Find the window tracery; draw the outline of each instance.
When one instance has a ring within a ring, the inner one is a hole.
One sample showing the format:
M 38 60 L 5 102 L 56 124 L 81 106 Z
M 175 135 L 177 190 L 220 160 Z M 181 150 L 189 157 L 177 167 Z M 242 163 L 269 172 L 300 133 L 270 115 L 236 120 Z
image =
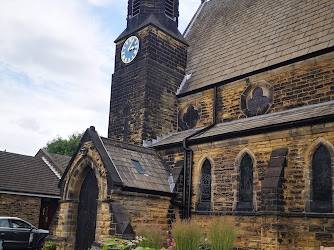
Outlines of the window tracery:
M 210 202 L 211 200 L 211 165 L 208 159 L 206 159 L 203 164 L 201 172 L 201 196 L 200 201 L 203 202 Z
M 212 169 L 210 161 L 207 158 L 203 163 L 202 165 L 200 179 L 199 198 L 197 203 L 196 204 L 196 210 L 199 211 L 210 211 L 211 209 L 211 188 L 212 182 L 211 169 Z
M 237 208 L 239 210 L 248 211 L 253 209 L 253 160 L 249 154 L 245 154 L 242 158 L 240 165 L 240 169 L 239 173 L 240 175 L 239 188 L 239 192 Z

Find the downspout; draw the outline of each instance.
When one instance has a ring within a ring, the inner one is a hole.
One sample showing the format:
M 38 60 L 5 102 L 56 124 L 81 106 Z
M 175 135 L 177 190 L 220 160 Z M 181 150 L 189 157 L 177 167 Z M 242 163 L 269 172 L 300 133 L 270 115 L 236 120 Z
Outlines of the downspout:
M 187 140 L 192 137 L 202 133 L 210 129 L 216 125 L 216 112 L 217 92 L 217 88 L 215 85 L 214 89 L 213 104 L 213 117 L 212 124 L 188 136 L 183 139 L 184 158 L 183 185 L 183 194 L 182 207 L 183 211 L 182 214 L 183 218 L 190 218 L 191 206 L 192 184 L 192 168 L 193 154 L 193 150 L 187 147 Z M 186 208 L 186 189 L 187 159 L 187 152 L 189 152 L 189 177 L 188 198 L 188 202 L 187 211 Z

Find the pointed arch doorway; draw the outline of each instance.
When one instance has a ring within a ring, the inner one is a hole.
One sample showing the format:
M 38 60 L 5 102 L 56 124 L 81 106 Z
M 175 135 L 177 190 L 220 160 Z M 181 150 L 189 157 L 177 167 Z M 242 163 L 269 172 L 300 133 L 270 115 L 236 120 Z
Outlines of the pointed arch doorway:
M 87 174 L 82 184 L 79 198 L 78 211 L 77 224 L 76 237 L 75 250 L 87 250 L 95 240 L 96 221 L 97 209 L 98 189 L 97 180 L 94 172 L 91 168 Z

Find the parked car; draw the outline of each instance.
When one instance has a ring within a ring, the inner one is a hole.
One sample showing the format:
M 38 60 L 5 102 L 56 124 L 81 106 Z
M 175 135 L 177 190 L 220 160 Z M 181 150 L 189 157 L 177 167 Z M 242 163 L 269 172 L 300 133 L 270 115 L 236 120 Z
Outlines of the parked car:
M 2 245 L 3 250 L 12 249 L 18 250 L 25 249 L 42 249 L 44 242 L 46 236 L 48 236 L 49 232 L 48 230 L 38 229 L 31 224 L 19 218 L 13 217 L 0 217 L 0 250 Z

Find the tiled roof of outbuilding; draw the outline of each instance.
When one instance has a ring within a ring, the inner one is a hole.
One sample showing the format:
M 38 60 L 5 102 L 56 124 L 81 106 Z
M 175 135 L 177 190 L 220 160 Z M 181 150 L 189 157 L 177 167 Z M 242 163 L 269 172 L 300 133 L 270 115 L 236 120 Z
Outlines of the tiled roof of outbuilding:
M 0 191 L 18 192 L 22 193 L 38 195 L 44 195 L 59 196 L 59 190 L 57 187 L 59 180 L 46 164 L 41 158 L 29 156 L 6 152 L 0 151 Z
M 62 172 L 63 173 L 69 162 L 71 158 L 72 157 L 61 155 L 56 154 L 52 153 L 49 153 L 54 160 L 57 164 L 59 167 L 59 168 Z
M 128 144 L 105 138 L 101 138 L 104 145 L 115 167 L 121 178 L 123 185 L 127 187 L 170 193 L 171 191 L 168 180 L 169 176 L 169 172 L 163 163 L 161 159 L 154 150 Z M 139 173 L 131 160 L 138 161 L 146 173 L 147 174 Z
M 317 51 L 334 46 L 334 7 L 333 0 L 212 0 L 204 3 L 199 15 L 190 27 L 186 39 L 189 43 L 187 71 L 191 76 L 179 93 L 181 94 L 242 75 Z
M 72 158 L 68 156 L 51 153 L 46 151 L 46 149 L 42 148 L 37 152 L 36 157 L 42 158 L 45 157 L 48 162 L 54 167 L 55 167 L 57 172 L 59 172 L 60 176 L 63 174 L 68 164 L 71 159 Z

